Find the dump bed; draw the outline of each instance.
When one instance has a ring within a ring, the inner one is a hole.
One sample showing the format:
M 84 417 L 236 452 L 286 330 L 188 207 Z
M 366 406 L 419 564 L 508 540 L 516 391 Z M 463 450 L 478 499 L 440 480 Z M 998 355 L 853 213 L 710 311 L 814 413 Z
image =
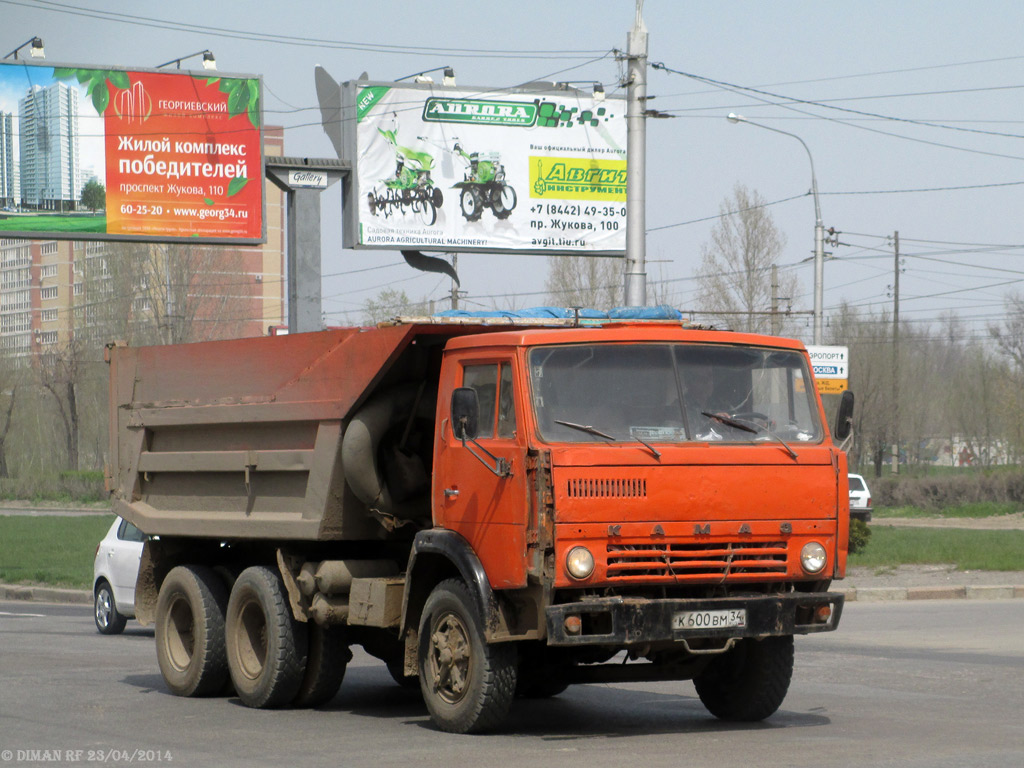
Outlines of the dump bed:
M 449 325 L 402 324 L 384 328 L 331 330 L 315 333 L 166 346 L 131 348 L 117 343 L 109 348 L 111 440 L 107 481 L 116 511 L 149 534 L 237 538 L 338 539 L 379 535 L 379 526 L 364 515 L 344 514 L 346 507 L 358 503 L 347 489 L 340 459 L 340 440 L 345 421 L 382 382 L 426 376 L 430 348 L 439 348 L 451 335 L 483 330 Z

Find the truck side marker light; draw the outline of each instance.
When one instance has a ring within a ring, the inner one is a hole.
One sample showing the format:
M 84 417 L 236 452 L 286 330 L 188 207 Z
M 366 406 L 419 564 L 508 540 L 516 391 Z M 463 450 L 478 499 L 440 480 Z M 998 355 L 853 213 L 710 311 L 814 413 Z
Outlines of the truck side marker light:
M 582 628 L 582 624 L 581 617 L 576 615 L 570 615 L 565 618 L 564 625 L 566 633 L 570 635 L 580 635 Z
M 827 624 L 832 616 L 832 609 L 830 605 L 822 605 L 816 609 L 814 618 L 816 623 L 823 624 Z

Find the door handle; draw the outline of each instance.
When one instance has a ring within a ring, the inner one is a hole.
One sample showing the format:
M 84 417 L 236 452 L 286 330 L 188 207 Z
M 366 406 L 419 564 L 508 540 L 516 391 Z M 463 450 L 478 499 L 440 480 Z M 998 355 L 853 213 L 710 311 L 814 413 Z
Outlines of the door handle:
M 456 489 L 449 488 L 444 490 L 444 496 L 447 498 L 453 498 L 459 496 L 459 491 L 460 490 Z

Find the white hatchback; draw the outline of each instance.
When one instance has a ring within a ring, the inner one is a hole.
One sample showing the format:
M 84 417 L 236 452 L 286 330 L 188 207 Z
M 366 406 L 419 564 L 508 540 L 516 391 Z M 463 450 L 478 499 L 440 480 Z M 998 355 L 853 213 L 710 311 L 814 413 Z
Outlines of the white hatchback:
M 127 619 L 135 616 L 134 602 L 135 588 L 145 535 L 128 521 L 118 517 L 96 549 L 93 586 L 95 623 L 99 632 L 105 634 L 117 634 L 124 630 Z
M 872 515 L 872 501 L 870 491 L 864 478 L 857 474 L 848 474 L 849 486 L 849 502 L 851 519 L 859 519 L 865 522 L 870 522 Z

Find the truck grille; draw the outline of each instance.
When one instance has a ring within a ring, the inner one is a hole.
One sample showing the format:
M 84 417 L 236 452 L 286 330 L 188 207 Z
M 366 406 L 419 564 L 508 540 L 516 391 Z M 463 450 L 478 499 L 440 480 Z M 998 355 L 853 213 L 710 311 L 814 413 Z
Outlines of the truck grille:
M 634 581 L 664 578 L 680 582 L 705 581 L 710 578 L 725 581 L 739 581 L 759 579 L 772 574 L 786 575 L 787 569 L 787 548 L 784 542 L 745 542 L 667 544 L 607 544 L 607 580 L 612 581 Z
M 568 480 L 567 487 L 567 495 L 571 498 L 610 498 L 647 497 L 647 483 L 645 478 L 603 478 L 597 479 L 573 478 Z

